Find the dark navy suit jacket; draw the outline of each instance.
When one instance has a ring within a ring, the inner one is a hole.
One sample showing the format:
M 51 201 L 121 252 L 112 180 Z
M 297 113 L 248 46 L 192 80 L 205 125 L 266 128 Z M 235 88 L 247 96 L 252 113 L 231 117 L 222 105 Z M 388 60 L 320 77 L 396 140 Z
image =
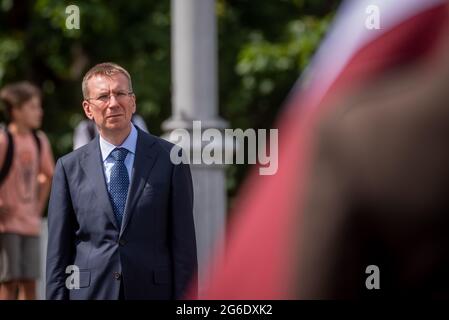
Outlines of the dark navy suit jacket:
M 189 164 L 173 164 L 170 160 L 170 151 L 174 144 L 139 130 L 131 182 L 121 230 L 118 227 L 109 198 L 103 168 L 98 136 L 89 144 L 66 155 L 58 160 L 53 178 L 48 215 L 48 241 L 46 275 L 46 299 L 118 299 L 121 283 L 125 299 L 181 299 L 186 290 L 196 290 L 196 283 L 192 285 L 191 280 L 196 279 L 197 261 L 193 213 L 193 189 Z M 65 271 L 70 264 L 79 267 L 79 289 L 67 289 L 66 279 L 71 275 Z

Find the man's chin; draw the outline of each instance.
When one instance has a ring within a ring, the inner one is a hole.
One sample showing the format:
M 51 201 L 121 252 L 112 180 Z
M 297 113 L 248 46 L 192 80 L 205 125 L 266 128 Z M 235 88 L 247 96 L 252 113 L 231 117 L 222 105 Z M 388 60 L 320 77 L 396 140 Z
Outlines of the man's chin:
M 105 129 L 109 131 L 116 131 L 125 130 L 127 129 L 129 124 L 123 121 L 111 121 L 106 124 Z

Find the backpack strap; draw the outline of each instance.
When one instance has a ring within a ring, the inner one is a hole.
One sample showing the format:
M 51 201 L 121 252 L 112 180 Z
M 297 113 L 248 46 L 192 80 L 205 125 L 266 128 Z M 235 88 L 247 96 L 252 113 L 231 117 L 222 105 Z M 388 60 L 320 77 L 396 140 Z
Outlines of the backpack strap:
M 38 154 L 40 160 L 41 149 L 42 149 L 41 141 L 38 135 L 38 131 L 37 130 L 33 130 L 32 132 L 34 140 L 35 140 L 38 151 Z
M 37 148 L 38 152 L 37 155 L 38 173 L 40 172 L 41 158 L 41 151 L 42 147 L 41 140 L 38 135 L 38 130 L 34 130 L 32 131 L 33 137 L 34 138 Z
M 2 184 L 8 175 L 12 165 L 14 152 L 14 144 L 12 135 L 6 127 L 3 129 L 7 137 L 7 148 L 4 162 L 2 167 L 0 171 L 0 185 Z M 38 138 L 37 130 L 33 130 L 32 132 L 38 151 L 38 167 L 40 167 L 40 158 L 42 146 L 41 145 L 41 141 L 39 137 Z
M 5 128 L 5 133 L 7 137 L 7 148 L 4 162 L 2 167 L 0 171 L 0 185 L 2 184 L 9 173 L 12 163 L 14 151 L 14 147 L 12 134 Z

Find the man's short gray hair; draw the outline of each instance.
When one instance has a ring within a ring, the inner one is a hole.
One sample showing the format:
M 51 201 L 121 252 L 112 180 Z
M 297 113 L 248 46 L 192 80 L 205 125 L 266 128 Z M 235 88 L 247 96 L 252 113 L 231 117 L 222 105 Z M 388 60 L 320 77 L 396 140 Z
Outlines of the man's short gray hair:
M 116 74 L 120 73 L 126 76 L 128 80 L 129 85 L 129 89 L 131 92 L 133 91 L 131 77 L 128 71 L 119 65 L 111 62 L 101 63 L 96 65 L 89 70 L 88 70 L 83 79 L 82 84 L 82 91 L 84 99 L 88 99 L 89 98 L 88 94 L 87 83 L 92 77 L 101 75 L 110 77 Z

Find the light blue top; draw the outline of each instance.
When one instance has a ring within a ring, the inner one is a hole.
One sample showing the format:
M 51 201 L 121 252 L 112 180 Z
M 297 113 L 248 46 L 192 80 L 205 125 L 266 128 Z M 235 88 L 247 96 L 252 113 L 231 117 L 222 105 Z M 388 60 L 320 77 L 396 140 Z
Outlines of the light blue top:
M 124 163 L 127 169 L 129 178 L 131 183 L 132 174 L 132 170 L 135 157 L 135 153 L 137 141 L 138 134 L 136 128 L 132 125 L 131 131 L 128 136 L 120 146 L 116 146 L 103 139 L 100 134 L 99 140 L 101 153 L 103 161 L 103 166 L 106 179 L 107 186 L 109 191 L 111 171 L 114 164 L 114 160 L 110 153 L 116 148 L 122 147 L 129 151 L 125 159 Z

